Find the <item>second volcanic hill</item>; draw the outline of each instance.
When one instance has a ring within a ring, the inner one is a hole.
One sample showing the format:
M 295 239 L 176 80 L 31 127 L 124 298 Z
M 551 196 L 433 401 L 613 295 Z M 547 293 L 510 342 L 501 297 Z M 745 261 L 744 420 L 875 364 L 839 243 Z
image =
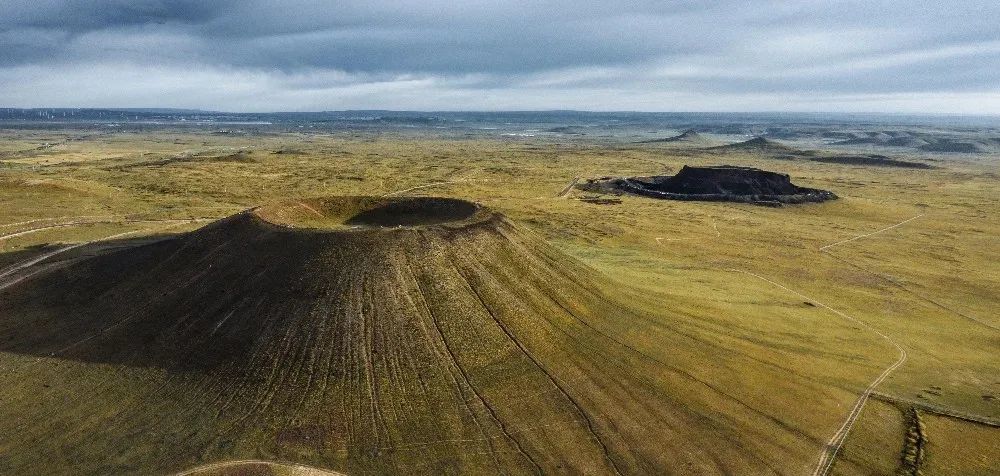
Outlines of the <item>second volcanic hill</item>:
M 611 178 L 589 181 L 582 185 L 582 189 L 600 192 L 628 193 L 662 199 L 708 201 L 730 201 L 775 206 L 798 203 L 817 202 L 836 199 L 836 195 L 828 191 L 798 186 L 792 183 L 788 175 L 754 168 L 724 165 L 720 166 L 697 167 L 685 166 L 674 176 L 662 176 Z

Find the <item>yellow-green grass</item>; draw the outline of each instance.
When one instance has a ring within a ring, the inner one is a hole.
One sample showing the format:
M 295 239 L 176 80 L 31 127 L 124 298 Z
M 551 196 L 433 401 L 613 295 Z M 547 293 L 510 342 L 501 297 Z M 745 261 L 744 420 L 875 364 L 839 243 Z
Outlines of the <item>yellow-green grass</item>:
M 316 468 L 294 464 L 265 461 L 245 460 L 247 461 L 225 461 L 196 467 L 178 473 L 174 476 L 337 476 L 342 474 Z
M 996 440 L 1000 426 L 971 421 L 958 417 L 941 414 L 918 405 L 917 410 L 922 423 L 921 434 L 924 444 L 919 462 L 920 474 L 935 475 L 981 475 L 994 474 L 1000 453 Z M 906 468 L 901 462 L 907 445 L 906 433 L 914 424 L 912 418 L 913 406 L 901 401 L 891 403 L 877 397 L 869 402 L 852 432 L 852 437 L 843 448 L 831 474 L 844 475 L 877 474 L 912 474 L 913 467 Z
M 996 160 L 946 162 L 937 170 L 868 168 L 645 147 L 600 144 L 301 135 L 237 137 L 181 132 L 177 134 L 129 134 L 95 137 L 9 161 L 0 170 L 0 224 L 50 217 L 109 214 L 153 219 L 222 216 L 253 206 L 292 198 L 337 195 L 380 195 L 439 182 L 450 182 L 406 193 L 475 200 L 505 214 L 517 225 L 608 276 L 633 305 L 651 315 L 673 316 L 638 332 L 618 323 L 609 323 L 620 339 L 722 386 L 755 411 L 782 415 L 783 422 L 813 437 L 761 444 L 769 434 L 741 435 L 770 462 L 782 457 L 781 444 L 797 447 L 799 460 L 785 471 L 806 473 L 816 463 L 824 442 L 840 425 L 858 393 L 897 357 L 894 348 L 871 331 L 780 287 L 733 270 L 753 272 L 879 329 L 906 349 L 910 358 L 879 387 L 878 391 L 991 418 L 1000 417 L 1000 391 L 1000 366 L 995 355 L 1000 341 L 996 311 L 1000 302 L 1000 223 Z M 722 162 L 790 173 L 795 184 L 833 190 L 841 200 L 776 209 L 734 204 L 662 201 L 624 196 L 621 205 L 596 205 L 557 195 L 576 177 L 664 174 L 685 164 L 717 164 Z M 875 472 L 895 467 L 887 449 L 872 442 L 900 429 L 887 422 L 870 431 L 871 413 L 884 414 L 885 404 L 870 402 L 844 449 L 851 466 L 838 465 L 836 471 Z M 147 370 L 52 360 L 48 375 L 89 375 L 95 383 L 117 378 L 158 383 L 163 378 Z M 40 231 L 3 244 L 10 254 L 39 244 L 92 239 L 122 228 L 111 224 Z M 163 414 L 177 415 L 176 428 L 211 425 L 183 407 L 194 401 L 157 402 Z M 149 395 L 101 386 L 102 401 L 141 401 Z M 675 436 L 700 441 L 706 450 L 732 442 L 708 431 Z M 4 132 L 18 146 L 36 142 L 48 133 Z M 921 216 L 899 227 L 820 251 L 824 246 Z M 679 401 L 701 401 L 697 390 L 663 389 Z M 233 442 L 232 457 L 261 456 L 255 447 Z M 972 429 L 983 442 L 1000 442 L 996 429 Z M 970 447 L 971 459 L 994 458 L 986 445 Z M 212 160 L 245 148 L 248 160 Z M 15 369 L 23 356 L 3 354 Z M 962 439 L 957 425 L 947 438 Z M 927 420 L 933 446 L 935 421 Z M 316 455 L 301 454 L 303 461 L 317 462 Z M 683 338 L 685 352 L 671 351 Z M 158 441 L 144 440 L 141 444 L 156 448 Z M 85 437 L 69 436 L 66 446 Z M 180 385 L 171 392 L 186 394 Z
M 902 412 L 894 404 L 872 399 L 866 406 L 850 438 L 839 454 L 832 471 L 836 475 L 845 475 L 895 474 L 899 467 L 907 423 Z
M 959 420 L 922 411 L 921 416 L 926 425 L 927 439 L 926 459 L 922 467 L 924 474 L 981 475 L 995 474 L 997 470 L 997 461 L 1000 456 L 1000 448 L 997 443 L 998 428 Z

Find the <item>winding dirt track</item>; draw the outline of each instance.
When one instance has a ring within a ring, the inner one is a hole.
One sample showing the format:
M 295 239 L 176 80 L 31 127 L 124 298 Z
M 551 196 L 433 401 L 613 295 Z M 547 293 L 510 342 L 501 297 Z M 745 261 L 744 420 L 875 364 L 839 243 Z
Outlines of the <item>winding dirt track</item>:
M 443 185 L 463 182 L 467 182 L 469 180 L 455 180 L 451 181 L 447 181 L 435 182 L 409 188 L 388 193 L 382 196 L 387 197 L 399 195 L 408 192 L 420 189 Z
M 870 326 L 830 308 L 817 302 L 821 306 L 861 324 L 875 332 L 895 346 L 900 352 L 899 360 L 883 372 L 866 390 L 859 398 L 843 425 L 828 443 L 812 476 L 826 476 L 832 467 L 836 456 L 865 403 L 872 395 L 876 386 L 905 361 L 907 356 L 905 350 L 890 338 Z M 841 262 L 880 278 L 884 279 L 901 289 L 952 313 L 997 331 L 999 329 L 995 326 L 950 308 L 931 299 L 917 294 L 896 280 L 870 270 L 833 254 L 830 248 L 891 230 L 924 216 L 926 214 L 922 213 L 893 225 L 868 233 L 859 235 L 820 247 L 819 251 Z M 935 407 L 936 412 L 970 420 L 969 416 L 940 407 Z M 970 419 L 984 424 L 992 424 L 996 423 L 988 420 Z
M 901 345 L 890 337 L 868 324 L 858 319 L 848 315 L 821 302 L 786 286 L 754 273 L 732 267 L 729 271 L 751 276 L 794 294 L 805 300 L 832 312 L 840 317 L 860 325 L 866 328 L 880 337 L 895 348 L 899 353 L 896 361 L 882 371 L 861 393 L 842 424 L 824 446 L 812 476 L 826 476 L 829 472 L 839 451 L 843 445 L 851 429 L 874 391 L 887 377 L 907 360 L 907 353 Z M 832 247 L 893 229 L 925 215 L 921 214 L 896 224 L 870 233 L 857 236 L 821 247 L 819 251 L 834 256 L 826 250 Z M 712 225 L 717 236 L 722 236 L 714 221 Z M 658 237 L 656 241 L 660 244 L 663 239 Z
M 111 215 L 88 215 L 84 216 L 68 216 L 34 219 L 20 222 L 10 223 L 0 225 L 0 229 L 31 224 L 48 221 L 73 219 L 77 220 L 97 218 L 104 218 L 109 219 L 114 217 Z
M 899 358 L 870 383 L 858 398 L 842 425 L 832 437 L 826 443 L 820 457 L 816 469 L 812 472 L 813 476 L 825 476 L 829 471 L 851 428 L 860 414 L 864 406 L 876 387 L 884 381 L 889 375 L 906 361 L 907 355 L 905 349 L 890 337 L 866 323 L 848 315 L 810 297 L 776 282 L 756 274 L 747 271 L 736 269 L 729 269 L 731 271 L 755 277 L 794 294 L 843 318 L 860 325 L 875 333 L 899 351 Z
M 823 246 L 818 249 L 821 251 L 825 251 L 830 248 L 857 240 L 863 238 L 871 236 L 896 228 L 925 215 L 922 213 L 896 224 L 875 231 L 870 233 L 858 235 L 851 238 Z
M 27 260 L 22 261 L 9 266 L 0 271 L 0 278 L 4 278 L 18 271 L 31 267 L 49 258 L 81 246 L 82 246 L 88 243 L 84 242 L 63 247 Z M 0 285 L 0 289 L 4 289 L 2 285 Z M 105 239 L 109 239 L 112 237 L 106 237 Z
M 78 243 L 66 246 L 27 260 L 17 263 L 6 268 L 0 273 L 0 279 L 8 277 L 19 271 L 27 269 L 50 258 L 77 248 L 97 242 L 109 240 L 123 237 L 138 233 L 146 230 L 137 230 L 104 237 L 96 240 Z M 0 290 L 3 290 L 35 275 L 38 272 L 33 272 L 22 276 L 11 279 L 5 282 L 0 281 Z
M 190 222 L 194 223 L 214 220 L 217 218 L 175 219 L 146 219 L 134 220 L 122 219 L 107 215 L 109 216 L 72 217 L 76 220 L 54 223 L 0 235 L 0 241 L 16 237 L 51 229 L 96 224 L 119 223 L 127 224 L 134 223 L 181 223 Z M 23 222 L 0 225 L 0 228 L 16 226 L 44 221 L 49 219 L 40 219 Z M 91 220 L 81 220 L 81 218 L 100 218 Z
M 56 223 L 32 228 L 25 230 L 0 235 L 0 241 L 20 236 L 38 232 L 50 229 L 67 227 L 90 224 L 110 223 L 116 221 L 112 218 L 104 220 L 77 220 L 73 221 Z M 17 224 L 12 224 L 8 226 L 13 226 Z
M 898 288 L 916 297 L 948 312 L 996 331 L 1000 331 L 1000 327 L 964 313 L 946 305 L 938 301 L 916 292 L 899 281 L 891 277 L 876 272 L 833 254 L 830 250 L 832 247 L 893 229 L 921 217 L 926 214 L 921 214 L 891 226 L 866 234 L 856 236 L 846 240 L 820 247 L 819 250 L 832 258 L 885 281 Z
M 298 205 L 315 215 L 321 218 L 325 218 L 325 215 L 309 205 L 305 203 L 300 201 Z
M 567 198 L 570 193 L 575 185 L 580 181 L 580 177 L 575 177 L 557 196 L 557 198 Z
M 294 463 L 288 463 L 262 460 L 249 459 L 245 460 L 239 460 L 225 461 L 207 464 L 188 469 L 174 474 L 174 476 L 190 476 L 210 471 L 235 467 L 250 465 L 261 465 L 295 471 L 295 476 L 346 476 L 342 473 L 336 472 Z
M 80 247 L 104 241 L 112 240 L 150 231 L 163 231 L 183 224 L 207 221 L 212 219 L 196 219 L 192 220 L 150 220 L 128 221 L 124 223 L 171 223 L 163 227 L 151 227 L 107 236 L 93 240 L 68 245 L 32 258 L 14 264 L 0 270 L 0 290 L 3 290 L 35 275 L 41 270 L 17 277 L 11 276 L 18 272 L 28 269 L 53 257 Z M 83 222 L 78 224 L 88 224 L 100 222 Z M 64 224 L 60 226 L 72 226 L 72 224 Z M 11 235 L 3 235 L 0 239 L 2 239 Z M 8 279 L 5 283 L 4 278 Z

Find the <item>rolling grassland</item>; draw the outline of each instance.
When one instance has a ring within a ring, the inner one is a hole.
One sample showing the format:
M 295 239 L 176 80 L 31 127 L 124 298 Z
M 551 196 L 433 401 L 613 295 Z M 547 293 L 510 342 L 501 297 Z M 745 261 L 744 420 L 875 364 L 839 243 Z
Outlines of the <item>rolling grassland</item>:
M 238 474 L 236 470 L 280 474 L 339 473 L 866 474 L 905 470 L 914 411 L 923 425 L 918 468 L 926 474 L 988 474 L 1000 457 L 1000 361 L 1000 270 L 997 158 L 949 159 L 930 169 L 899 169 L 774 159 L 758 154 L 630 144 L 468 140 L 364 135 L 279 134 L 235 137 L 191 132 L 94 135 L 83 131 L 4 131 L 0 184 L 0 417 L 0 473 L 89 474 Z M 581 201 L 593 194 L 568 186 L 578 178 L 670 174 L 688 165 L 722 163 L 785 172 L 799 185 L 834 191 L 839 200 L 778 208 L 741 204 L 667 201 L 628 196 L 604 205 Z M 408 207 L 416 222 L 395 222 L 394 206 Z M 466 202 L 412 201 L 410 197 L 452 197 Z

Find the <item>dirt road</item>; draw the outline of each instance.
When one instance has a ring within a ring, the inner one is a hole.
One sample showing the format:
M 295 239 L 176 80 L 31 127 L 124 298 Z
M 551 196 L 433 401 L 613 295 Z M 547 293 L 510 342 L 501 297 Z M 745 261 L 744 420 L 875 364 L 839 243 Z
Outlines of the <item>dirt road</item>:
M 569 194 L 572 190 L 575 185 L 580 181 L 580 177 L 575 177 L 557 196 L 557 198 L 567 198 Z
M 827 249 L 863 238 L 871 236 L 896 228 L 925 215 L 923 213 L 893 225 L 875 231 L 870 233 L 855 236 L 851 238 L 829 244 L 819 248 L 820 251 L 826 251 Z
M 250 459 L 245 460 L 239 460 L 225 461 L 207 464 L 188 469 L 175 474 L 174 476 L 191 476 L 206 473 L 217 470 L 230 468 L 237 469 L 233 474 L 243 474 L 238 467 L 243 466 L 252 466 L 257 465 L 283 469 L 292 471 L 295 476 L 344 476 L 343 473 L 336 472 L 308 466 L 298 464 Z
M 877 335 L 897 349 L 899 353 L 897 360 L 884 370 L 869 384 L 858 398 L 839 429 L 825 444 L 816 468 L 813 472 L 813 476 L 825 476 L 829 471 L 848 434 L 874 390 L 880 384 L 894 371 L 906 361 L 907 355 L 905 349 L 890 337 L 877 329 L 862 321 L 850 316 L 819 301 L 781 284 L 756 274 L 747 271 L 736 269 L 730 269 L 730 271 L 752 276 L 796 295 L 805 300 L 834 313 L 840 317 L 860 325 Z
M 443 185 L 463 182 L 467 182 L 469 180 L 456 180 L 452 181 L 447 181 L 435 182 L 423 185 L 413 187 L 388 193 L 382 196 L 384 197 L 388 197 L 402 194 L 408 192 L 420 189 Z
M 0 225 L 0 229 L 33 224 L 42 222 L 60 220 L 72 220 L 95 219 L 99 218 L 108 219 L 115 218 L 111 215 L 88 215 L 86 216 L 66 216 L 46 218 L 41 218 L 18 222 L 4 224 Z
M 42 270 L 19 276 L 15 273 L 26 270 L 53 257 L 84 246 L 104 241 L 112 240 L 150 231 L 162 231 L 185 224 L 207 221 L 213 219 L 196 219 L 194 220 L 148 220 L 136 221 L 131 223 L 147 223 L 152 222 L 159 223 L 170 222 L 168 226 L 146 228 L 107 236 L 93 240 L 68 245 L 14 264 L 0 270 L 0 291 L 8 288 L 36 274 Z M 67 224 L 63 226 L 71 226 Z
M 67 222 L 63 222 L 36 227 L 25 230 L 0 235 L 0 241 L 3 241 L 12 238 L 38 232 L 50 229 L 83 225 L 90 224 L 110 223 L 115 221 L 113 218 L 105 220 L 76 220 Z M 13 226 L 13 224 L 7 226 Z

